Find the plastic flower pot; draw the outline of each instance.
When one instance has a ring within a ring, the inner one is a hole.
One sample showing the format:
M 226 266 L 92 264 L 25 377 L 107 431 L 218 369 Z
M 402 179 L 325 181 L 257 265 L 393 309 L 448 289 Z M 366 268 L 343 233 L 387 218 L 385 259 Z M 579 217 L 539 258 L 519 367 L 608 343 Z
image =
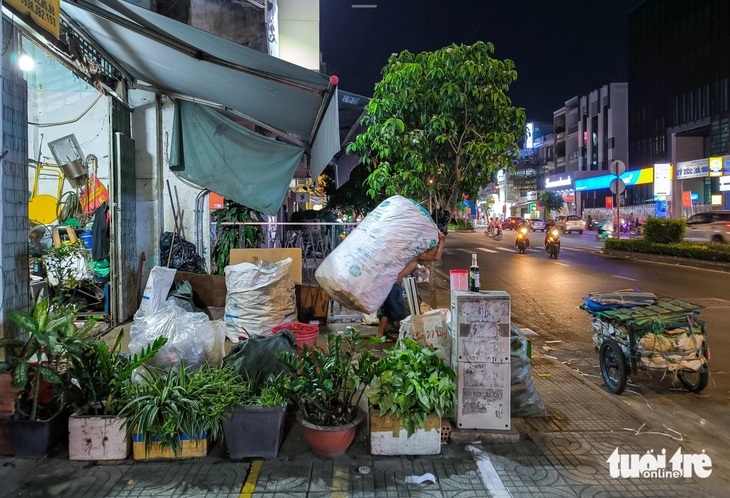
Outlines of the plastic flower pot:
M 357 426 L 364 418 L 364 413 L 359 409 L 356 418 L 350 423 L 337 426 L 319 426 L 306 421 L 300 414 L 298 418 L 303 427 L 304 436 L 315 454 L 324 457 L 334 457 L 343 455 L 354 440 L 357 430 Z
M 278 454 L 279 449 L 283 439 L 283 432 L 286 410 L 284 406 L 265 407 L 259 406 L 239 406 L 233 408 L 230 418 L 221 422 L 230 459 L 255 458 L 275 458 Z

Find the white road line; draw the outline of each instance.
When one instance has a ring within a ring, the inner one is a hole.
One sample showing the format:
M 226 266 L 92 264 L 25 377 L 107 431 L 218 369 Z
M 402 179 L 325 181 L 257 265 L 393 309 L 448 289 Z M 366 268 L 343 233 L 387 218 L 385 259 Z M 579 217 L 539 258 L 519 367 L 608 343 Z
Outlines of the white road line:
M 627 277 L 626 277 L 618 275 L 611 275 L 616 278 L 623 279 L 631 281 L 636 281 L 638 280 L 633 278 Z
M 585 249 L 569 247 L 561 247 L 561 250 L 577 251 L 581 251 L 585 250 Z
M 562 266 L 570 267 L 569 266 L 571 265 L 567 264 L 558 262 L 555 263 Z
M 478 248 L 478 250 L 483 251 L 489 253 L 495 254 L 499 252 L 491 249 L 485 248 Z
M 513 498 L 510 492 L 506 487 L 491 461 L 488 454 L 470 445 L 465 448 L 471 452 L 476 462 L 483 484 L 493 498 Z
M 500 246 L 496 246 L 496 250 L 497 249 L 504 251 L 511 252 L 515 252 L 515 249 L 511 248 L 504 247 Z

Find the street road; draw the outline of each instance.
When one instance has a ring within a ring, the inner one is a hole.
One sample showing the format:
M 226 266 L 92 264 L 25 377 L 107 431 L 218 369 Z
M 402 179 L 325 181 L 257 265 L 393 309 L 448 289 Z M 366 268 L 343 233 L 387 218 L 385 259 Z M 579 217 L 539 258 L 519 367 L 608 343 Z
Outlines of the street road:
M 723 462 L 730 462 L 730 432 L 728 428 L 730 400 L 730 277 L 727 273 L 666 264 L 606 257 L 601 254 L 602 242 L 595 239 L 595 232 L 564 235 L 558 260 L 549 259 L 542 247 L 544 234 L 540 232 L 529 233 L 532 249 L 520 255 L 514 246 L 516 231 L 506 231 L 501 241 L 486 237 L 480 229 L 475 233 L 450 233 L 438 275 L 447 278 L 450 269 L 468 269 L 472 253 L 478 254 L 482 290 L 504 290 L 512 296 L 512 320 L 522 327 L 528 327 L 540 335 L 533 340 L 533 353 L 553 356 L 586 374 L 588 378 L 601 384 L 597 352 L 593 346 L 589 315 L 578 308 L 584 296 L 596 291 L 609 291 L 632 287 L 661 296 L 676 298 L 703 306 L 702 317 L 706 321 L 711 358 L 711 376 L 708 388 L 699 395 L 688 394 L 670 373 L 663 380 L 660 372 L 643 372 L 631 377 L 631 384 L 622 397 L 634 407 L 642 409 L 642 415 L 681 433 L 691 442 L 705 448 L 713 448 L 713 463 L 723 454 Z M 563 342 L 545 345 L 546 340 Z

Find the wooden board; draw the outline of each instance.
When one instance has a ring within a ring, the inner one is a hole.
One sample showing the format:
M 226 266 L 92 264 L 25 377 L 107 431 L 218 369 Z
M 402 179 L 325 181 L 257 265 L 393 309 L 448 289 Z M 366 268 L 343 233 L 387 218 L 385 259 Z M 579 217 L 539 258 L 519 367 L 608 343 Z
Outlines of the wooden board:
M 270 263 L 274 263 L 288 258 L 292 258 L 292 264 L 290 268 L 290 275 L 295 284 L 302 284 L 302 248 L 274 248 L 270 249 L 256 248 L 254 249 L 232 249 L 230 256 L 230 264 L 233 265 L 246 262 L 256 264 L 260 261 L 265 261 Z

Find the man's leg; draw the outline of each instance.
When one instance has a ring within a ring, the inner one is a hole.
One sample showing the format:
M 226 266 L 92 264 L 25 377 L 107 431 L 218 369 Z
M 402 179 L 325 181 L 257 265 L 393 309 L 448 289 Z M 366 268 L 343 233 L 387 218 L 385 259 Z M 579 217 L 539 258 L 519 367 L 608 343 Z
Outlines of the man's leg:
M 388 323 L 388 319 L 387 316 L 384 316 L 380 318 L 379 328 L 377 333 L 376 338 L 382 338 L 384 334 Z

